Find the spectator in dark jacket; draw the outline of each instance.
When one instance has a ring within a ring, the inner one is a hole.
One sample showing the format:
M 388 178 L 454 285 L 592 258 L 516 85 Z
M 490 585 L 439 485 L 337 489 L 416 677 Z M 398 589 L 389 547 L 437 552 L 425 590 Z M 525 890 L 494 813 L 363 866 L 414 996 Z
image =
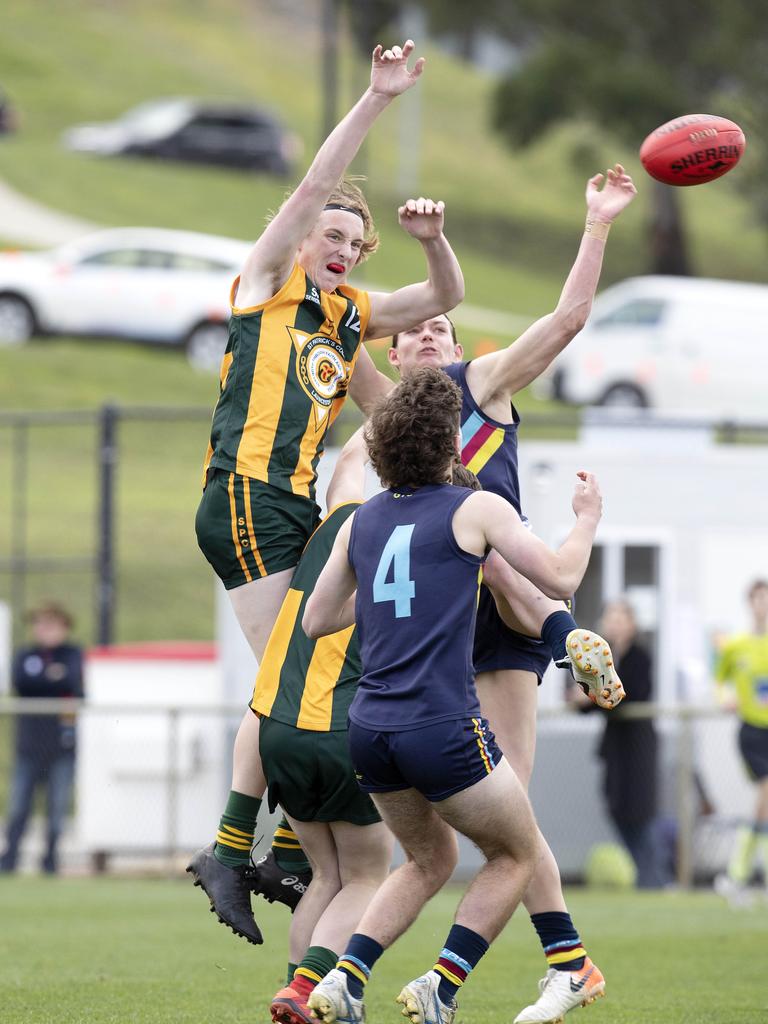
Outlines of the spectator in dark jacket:
M 637 625 L 633 608 L 624 600 L 616 600 L 606 606 L 598 628 L 611 646 L 626 693 L 623 704 L 607 714 L 598 752 L 604 763 L 603 789 L 609 815 L 637 867 L 637 884 L 639 888 L 659 888 L 667 882 L 654 825 L 657 811 L 657 737 L 653 720 L 627 718 L 623 712 L 628 705 L 652 701 L 652 675 L 649 655 L 637 642 Z M 582 711 L 601 711 L 578 692 L 573 699 Z
M 75 769 L 75 722 L 73 714 L 63 713 L 50 715 L 22 715 L 17 719 L 15 760 L 7 819 L 6 848 L 0 860 L 0 871 L 11 872 L 16 869 L 20 845 L 32 806 L 34 792 L 38 785 L 44 784 L 47 792 L 47 822 L 46 845 L 41 867 L 47 874 L 58 871 L 57 847 L 71 795 Z M 32 645 L 18 649 L 13 658 L 12 681 L 18 697 L 52 699 L 83 697 L 82 649 L 69 639 L 73 625 L 71 615 L 61 606 L 50 601 L 32 611 L 29 617 L 34 641 Z

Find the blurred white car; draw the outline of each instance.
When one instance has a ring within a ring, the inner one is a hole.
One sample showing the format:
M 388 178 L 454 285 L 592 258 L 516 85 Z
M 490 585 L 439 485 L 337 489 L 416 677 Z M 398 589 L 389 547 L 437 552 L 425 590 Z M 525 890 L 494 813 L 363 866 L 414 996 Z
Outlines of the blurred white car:
M 47 252 L 0 252 L 0 344 L 21 344 L 37 333 L 118 337 L 183 347 L 191 364 L 200 369 L 218 369 L 228 337 L 229 289 L 251 248 L 249 243 L 217 236 L 153 228 L 127 228 L 101 231 Z
M 650 276 L 629 279 L 604 290 L 595 302 L 588 324 L 535 385 L 537 395 L 579 404 L 655 409 L 659 414 L 682 413 L 718 419 L 767 419 L 766 384 L 768 369 L 768 285 L 692 278 Z

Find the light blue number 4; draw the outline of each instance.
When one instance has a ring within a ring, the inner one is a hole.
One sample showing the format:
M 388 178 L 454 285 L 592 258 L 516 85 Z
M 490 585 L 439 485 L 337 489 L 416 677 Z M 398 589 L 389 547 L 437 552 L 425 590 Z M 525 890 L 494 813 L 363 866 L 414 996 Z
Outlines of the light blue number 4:
M 395 618 L 411 617 L 411 603 L 415 596 L 415 582 L 409 578 L 410 570 L 410 543 L 415 524 L 396 526 L 384 547 L 373 582 L 373 598 L 375 603 L 394 601 L 395 607 Z M 392 565 L 392 582 L 386 581 Z

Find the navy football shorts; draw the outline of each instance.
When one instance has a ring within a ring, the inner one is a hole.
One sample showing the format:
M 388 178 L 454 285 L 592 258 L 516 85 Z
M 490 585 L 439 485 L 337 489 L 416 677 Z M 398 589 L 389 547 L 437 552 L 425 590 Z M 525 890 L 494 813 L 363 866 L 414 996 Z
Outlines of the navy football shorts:
M 738 741 L 741 754 L 753 779 L 759 781 L 768 777 L 768 728 L 759 727 L 746 723 L 742 723 L 740 728 Z
M 404 731 L 393 732 L 375 731 L 349 721 L 349 737 L 350 751 L 359 787 L 369 793 L 391 792 L 414 788 L 432 802 L 440 801 L 481 781 L 498 765 L 503 755 L 486 720 L 480 716 L 444 721 Z
M 487 587 L 481 585 L 479 600 L 473 652 L 475 674 L 498 670 L 517 670 L 534 672 L 540 683 L 551 659 L 550 650 L 541 640 L 525 636 L 509 628 L 499 616 L 494 599 Z

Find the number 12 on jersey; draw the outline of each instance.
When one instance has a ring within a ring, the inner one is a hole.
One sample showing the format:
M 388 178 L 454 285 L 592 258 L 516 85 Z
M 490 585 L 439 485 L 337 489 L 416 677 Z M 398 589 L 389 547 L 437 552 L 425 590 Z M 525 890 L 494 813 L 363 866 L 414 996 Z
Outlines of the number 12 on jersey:
M 410 543 L 415 524 L 395 526 L 382 552 L 373 582 L 373 603 L 395 602 L 395 618 L 405 618 L 411 616 L 411 603 L 415 596 L 415 582 L 410 579 Z M 390 572 L 392 566 L 392 579 L 388 583 L 387 578 Z

